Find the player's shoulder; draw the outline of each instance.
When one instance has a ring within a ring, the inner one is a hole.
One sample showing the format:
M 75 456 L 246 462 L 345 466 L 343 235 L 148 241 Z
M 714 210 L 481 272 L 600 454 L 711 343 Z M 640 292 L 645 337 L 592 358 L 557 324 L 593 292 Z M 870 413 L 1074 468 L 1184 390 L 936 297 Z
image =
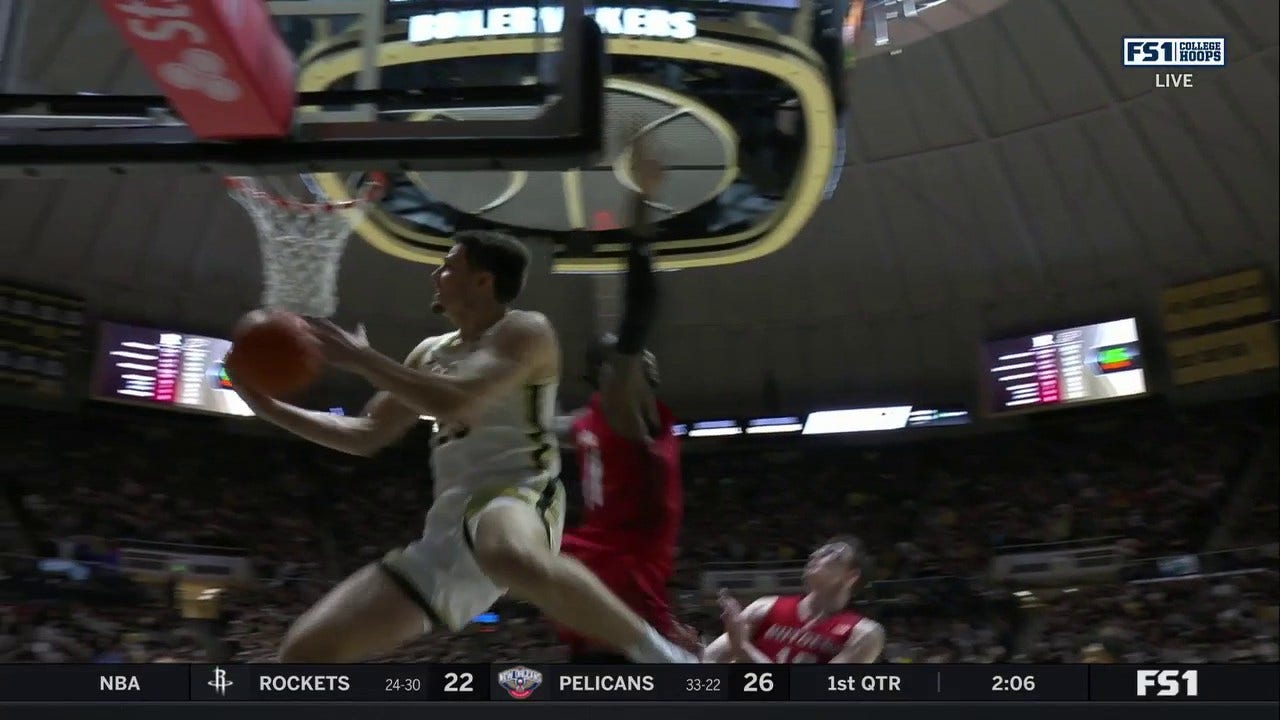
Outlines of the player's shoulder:
M 759 597 L 753 601 L 743 610 L 744 614 L 757 619 L 760 619 L 767 615 L 772 610 L 779 600 L 781 596 L 773 595 Z
M 427 337 L 416 345 L 407 356 L 404 365 L 413 366 L 419 365 L 426 360 L 430 353 L 434 351 L 458 335 L 456 331 L 436 335 Z
M 546 315 L 538 311 L 524 310 L 510 310 L 501 322 L 504 327 L 512 328 L 516 331 L 554 334 L 554 327 Z
M 850 635 L 851 642 L 859 639 L 874 640 L 878 640 L 882 642 L 885 636 L 885 630 L 882 624 L 870 618 L 863 616 L 857 616 L 857 620 L 853 625 Z
M 494 345 L 514 350 L 519 349 L 528 350 L 536 348 L 550 348 L 556 345 L 556 333 L 549 319 L 538 311 L 510 310 L 493 328 L 487 336 Z

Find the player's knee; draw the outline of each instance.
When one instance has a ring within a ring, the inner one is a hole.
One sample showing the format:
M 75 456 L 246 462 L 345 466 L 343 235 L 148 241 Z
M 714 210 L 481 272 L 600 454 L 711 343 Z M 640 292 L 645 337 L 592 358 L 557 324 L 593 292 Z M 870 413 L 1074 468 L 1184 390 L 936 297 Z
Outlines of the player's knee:
M 550 576 L 549 552 L 520 542 L 516 539 L 499 533 L 492 533 L 486 538 L 483 534 L 475 540 L 475 558 L 482 570 L 497 584 L 517 590 L 534 586 L 547 581 Z

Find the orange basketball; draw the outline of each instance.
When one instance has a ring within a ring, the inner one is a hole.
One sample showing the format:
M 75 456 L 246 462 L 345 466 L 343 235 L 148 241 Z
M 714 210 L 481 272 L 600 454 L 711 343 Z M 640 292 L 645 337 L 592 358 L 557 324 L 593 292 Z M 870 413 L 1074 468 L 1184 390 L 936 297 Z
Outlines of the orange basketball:
M 232 334 L 232 347 L 225 359 L 225 365 L 233 384 L 240 384 L 272 397 L 283 397 L 297 393 L 315 381 L 323 368 L 323 359 L 318 342 L 306 320 L 297 315 L 285 312 L 256 310 L 245 315 L 237 324 Z

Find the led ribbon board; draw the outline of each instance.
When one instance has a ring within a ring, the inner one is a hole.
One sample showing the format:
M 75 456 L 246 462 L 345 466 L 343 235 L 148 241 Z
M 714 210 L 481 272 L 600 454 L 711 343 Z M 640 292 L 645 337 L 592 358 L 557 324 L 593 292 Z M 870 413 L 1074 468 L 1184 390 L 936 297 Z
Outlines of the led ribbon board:
M 461 39 L 475 39 L 507 36 L 558 35 L 563 28 L 565 9 L 561 6 L 541 7 L 510 7 L 440 12 L 413 16 L 409 19 L 407 40 L 414 44 Z M 691 12 L 644 8 L 600 7 L 592 14 L 605 35 L 678 40 L 686 40 L 697 36 L 697 17 Z

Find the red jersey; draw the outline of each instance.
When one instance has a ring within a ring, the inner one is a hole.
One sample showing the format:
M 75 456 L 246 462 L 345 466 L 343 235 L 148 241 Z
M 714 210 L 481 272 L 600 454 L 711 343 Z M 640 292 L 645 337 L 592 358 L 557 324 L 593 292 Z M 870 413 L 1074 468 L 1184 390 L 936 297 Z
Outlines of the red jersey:
M 674 571 L 674 560 L 683 510 L 683 499 L 678 440 L 672 432 L 674 417 L 667 406 L 657 403 L 661 426 L 658 436 L 644 443 L 619 436 L 607 422 L 597 393 L 571 428 L 579 461 L 584 510 L 581 524 L 565 532 L 561 551 L 581 561 L 630 607 L 663 632 L 667 632 L 672 620 L 666 586 Z M 585 645 L 566 632 L 565 636 L 572 644 Z
M 815 620 L 802 621 L 799 614 L 799 606 L 803 596 L 778 596 L 765 618 L 756 626 L 751 642 L 756 648 L 779 664 L 829 663 L 846 645 L 854 629 L 864 618 L 861 614 L 851 611 L 845 611 Z
M 583 539 L 610 546 L 628 554 L 641 556 L 648 560 L 672 563 L 682 517 L 683 503 L 678 439 L 672 433 L 673 415 L 663 403 L 657 403 L 661 426 L 658 436 L 646 443 L 633 441 L 618 435 L 608 424 L 596 393 L 591 399 L 585 411 L 574 423 L 572 433 L 578 453 L 584 508 L 583 521 L 570 533 Z

